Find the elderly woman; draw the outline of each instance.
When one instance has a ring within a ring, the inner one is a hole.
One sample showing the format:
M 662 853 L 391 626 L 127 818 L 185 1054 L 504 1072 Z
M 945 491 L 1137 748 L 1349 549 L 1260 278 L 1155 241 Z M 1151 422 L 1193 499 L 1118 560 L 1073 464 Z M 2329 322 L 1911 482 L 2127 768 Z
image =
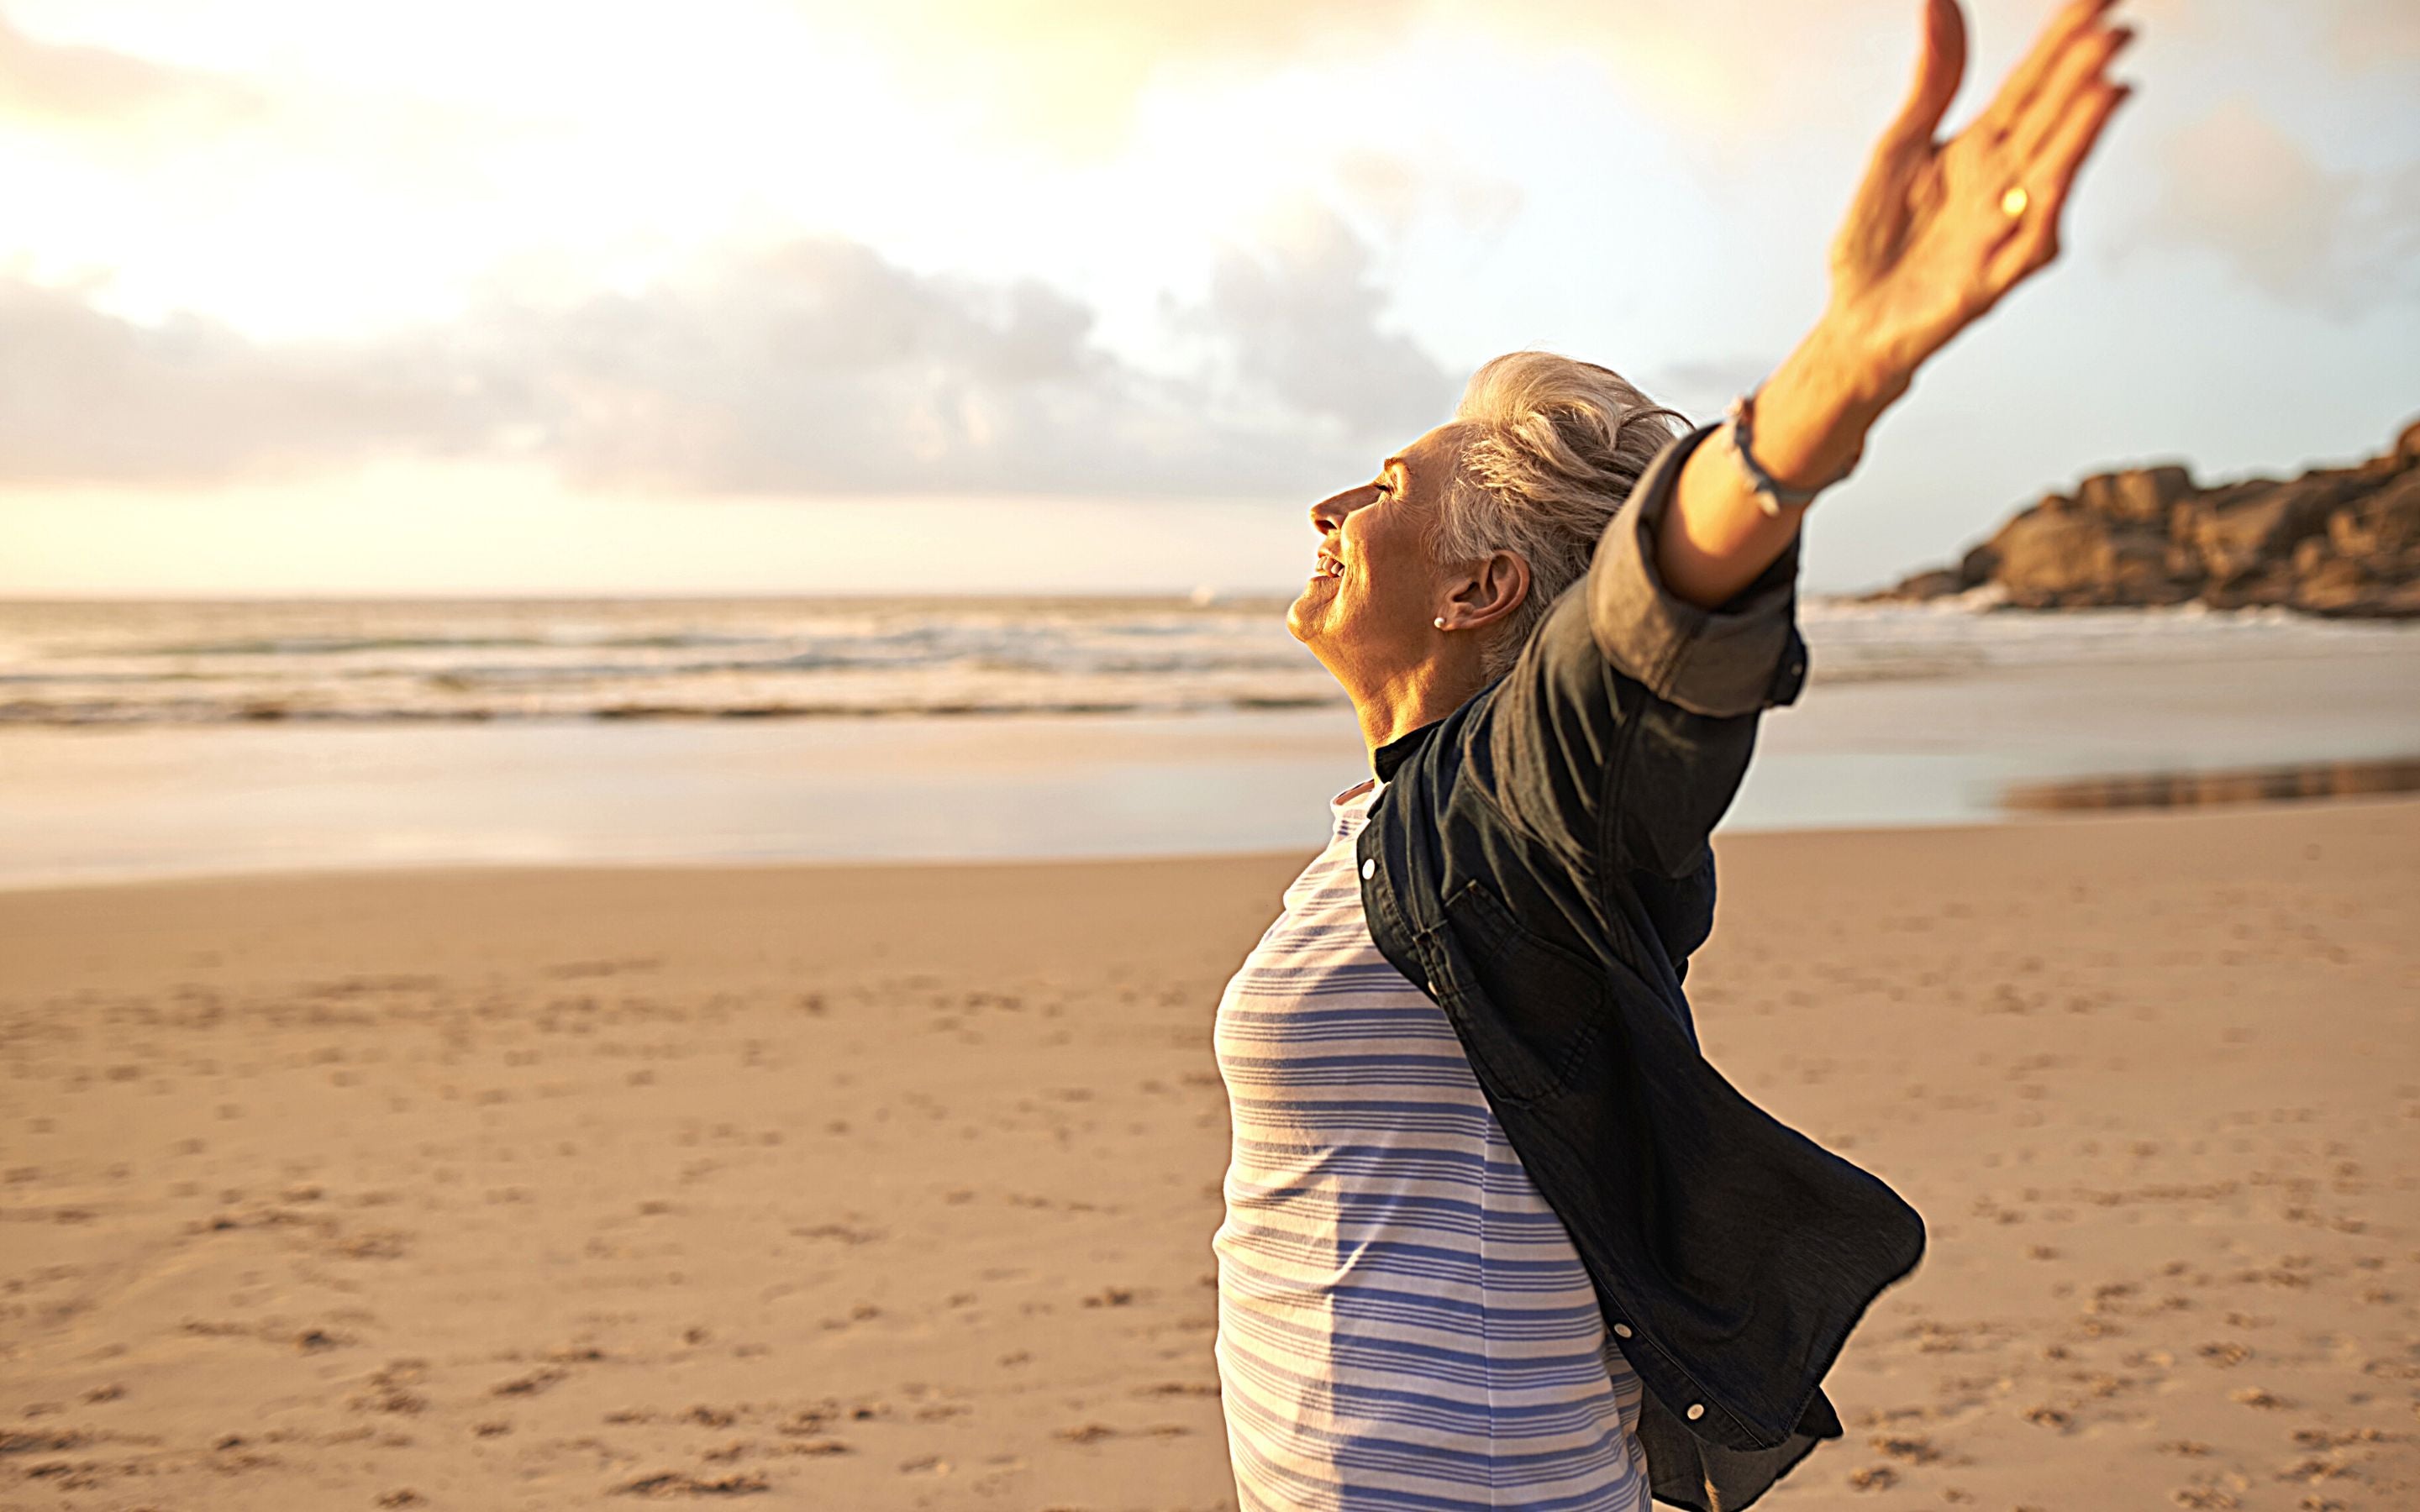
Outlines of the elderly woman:
M 1319 563 L 1288 622 L 1352 696 L 1376 776 L 1332 799 L 1333 831 L 1222 996 L 1216 1040 L 1234 1121 L 1219 1258 L 1218 1362 L 1237 1492 L 1246 1508 L 1642 1508 L 1653 1497 L 1711 1512 L 1744 1507 L 1840 1424 L 1820 1384 L 1865 1307 L 1920 1257 L 1922 1223 L 1885 1184 L 1760 1112 L 1699 1055 L 1682 979 L 1713 922 L 1712 830 L 1745 771 L 1761 710 L 1796 698 L 1807 660 L 1792 621 L 1799 529 L 1809 500 L 1851 471 L 1869 428 L 1930 356 L 2055 255 L 2059 214 L 2079 168 L 2125 93 L 2106 73 L 2128 37 L 2099 0 L 2069 4 L 1973 125 L 1944 145 L 1934 134 L 1964 69 L 1964 23 L 1954 0 L 1930 0 L 1916 88 L 1880 144 L 1832 254 L 1832 300 L 1809 336 L 1720 427 L 1690 432 L 1612 371 L 1534 351 L 1495 359 L 1474 377 L 1455 417 L 1311 510 Z

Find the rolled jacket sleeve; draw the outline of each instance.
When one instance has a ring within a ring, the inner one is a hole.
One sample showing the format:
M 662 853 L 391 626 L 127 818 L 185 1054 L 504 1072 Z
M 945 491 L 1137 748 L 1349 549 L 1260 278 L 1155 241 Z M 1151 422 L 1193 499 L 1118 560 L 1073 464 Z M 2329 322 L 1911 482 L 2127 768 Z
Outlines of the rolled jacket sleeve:
M 1747 588 L 1714 609 L 1703 609 L 1675 595 L 1655 568 L 1656 535 L 1688 457 L 1716 428 L 1709 425 L 1676 440 L 1652 462 L 1597 545 L 1586 581 L 1590 631 L 1599 650 L 1613 665 L 1656 697 L 1693 713 L 1724 718 L 1793 702 L 1804 681 L 1807 656 L 1794 621 L 1800 549 L 1798 537 Z

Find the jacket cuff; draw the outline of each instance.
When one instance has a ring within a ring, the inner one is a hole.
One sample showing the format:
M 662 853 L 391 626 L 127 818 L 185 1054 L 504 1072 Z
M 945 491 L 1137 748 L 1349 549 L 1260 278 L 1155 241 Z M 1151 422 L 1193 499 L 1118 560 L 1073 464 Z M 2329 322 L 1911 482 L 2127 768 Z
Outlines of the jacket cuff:
M 1590 628 L 1599 650 L 1614 666 L 1658 698 L 1696 714 L 1723 717 L 1747 714 L 1793 699 L 1805 672 L 1805 650 L 1795 626 L 1795 591 L 1801 543 L 1795 534 L 1781 555 L 1741 593 L 1714 609 L 1702 609 L 1671 594 L 1655 568 L 1655 537 L 1689 455 L 1717 427 L 1710 424 L 1675 440 L 1652 461 L 1596 546 L 1586 581 Z

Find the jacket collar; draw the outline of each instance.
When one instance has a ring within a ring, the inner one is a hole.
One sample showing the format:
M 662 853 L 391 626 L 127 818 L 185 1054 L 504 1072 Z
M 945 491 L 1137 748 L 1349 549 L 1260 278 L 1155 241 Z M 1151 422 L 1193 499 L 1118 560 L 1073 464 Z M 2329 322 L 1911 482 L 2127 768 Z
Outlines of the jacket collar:
M 1377 748 L 1371 753 L 1374 773 L 1381 782 L 1390 781 L 1398 769 L 1420 748 L 1438 727 L 1442 720 L 1425 724 Z

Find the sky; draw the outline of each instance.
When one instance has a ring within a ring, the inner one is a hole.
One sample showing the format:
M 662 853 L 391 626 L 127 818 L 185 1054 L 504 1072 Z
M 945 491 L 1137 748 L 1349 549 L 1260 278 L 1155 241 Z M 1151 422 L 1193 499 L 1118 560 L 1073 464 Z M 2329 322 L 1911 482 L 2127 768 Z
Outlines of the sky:
M 1309 507 L 1448 414 L 1468 372 L 1498 351 L 1540 346 L 1616 367 L 1665 402 L 1706 419 L 1783 358 L 1823 307 L 1824 245 L 1914 61 L 1917 0 L 1232 0 L 1207 7 L 1112 0 L 592 1 L 0 0 L 0 594 L 178 594 L 1289 591 L 1310 569 Z M 2144 35 L 2120 71 L 2138 86 L 2071 204 L 2062 260 L 1937 360 L 1807 523 L 1807 586 L 1854 591 L 1949 558 L 2019 506 L 2108 467 L 2173 457 L 2211 480 L 2370 455 L 2420 412 L 2420 6 L 2398 0 L 2130 0 Z M 1979 0 L 1962 122 L 2049 15 L 2048 0 Z

